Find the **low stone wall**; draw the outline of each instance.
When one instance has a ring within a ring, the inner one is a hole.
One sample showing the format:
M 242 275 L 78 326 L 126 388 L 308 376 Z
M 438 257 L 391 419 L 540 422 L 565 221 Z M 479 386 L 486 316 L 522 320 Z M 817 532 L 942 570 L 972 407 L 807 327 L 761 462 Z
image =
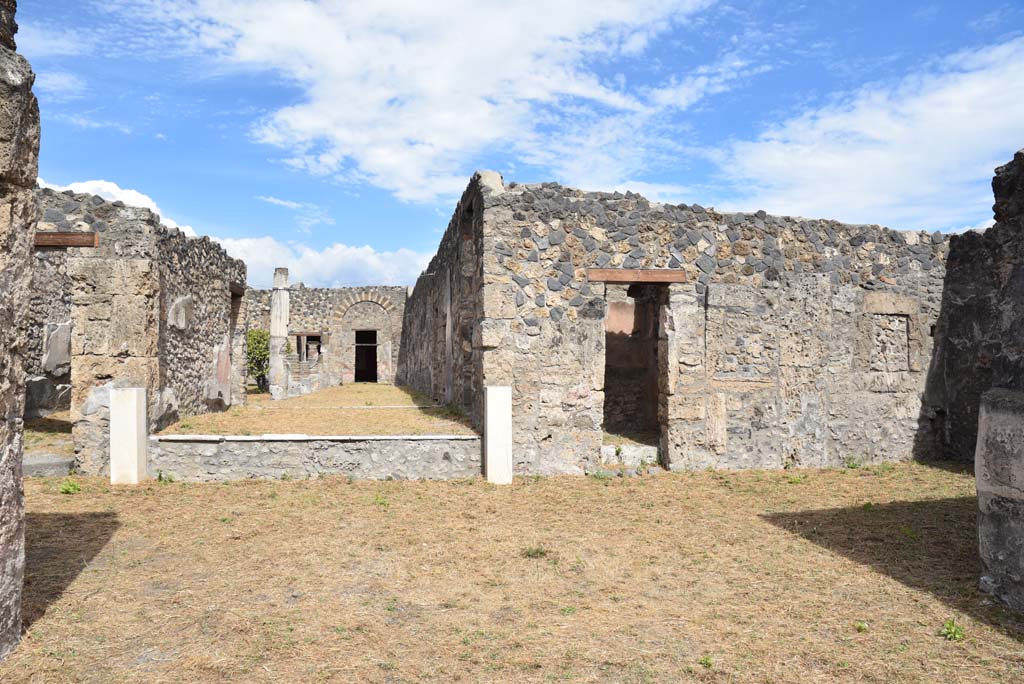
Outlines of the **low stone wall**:
M 1024 610 L 1024 393 L 995 389 L 984 393 L 981 402 L 975 465 L 979 511 L 978 519 L 979 547 L 983 568 L 980 587 L 1016 610 Z
M 155 477 L 161 474 L 185 481 L 215 481 L 249 479 L 301 479 L 327 475 L 345 475 L 360 479 L 454 479 L 480 476 L 481 472 L 481 441 L 477 436 L 315 436 L 295 435 L 230 436 L 164 435 L 150 437 L 148 459 L 150 476 Z

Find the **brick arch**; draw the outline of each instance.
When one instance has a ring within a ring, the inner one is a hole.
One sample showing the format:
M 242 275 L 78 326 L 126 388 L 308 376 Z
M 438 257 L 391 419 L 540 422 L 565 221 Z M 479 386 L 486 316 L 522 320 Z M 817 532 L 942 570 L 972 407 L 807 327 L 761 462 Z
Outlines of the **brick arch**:
M 372 292 L 352 293 L 346 293 L 337 307 L 335 315 L 335 321 L 341 322 L 351 307 L 357 304 L 365 302 L 375 303 L 380 306 L 390 315 L 396 308 L 391 299 L 382 293 Z
M 330 325 L 331 344 L 335 350 L 333 363 L 337 364 L 338 377 L 342 383 L 352 382 L 354 369 L 352 364 L 354 355 L 353 342 L 348 333 L 350 329 L 346 324 L 346 317 L 357 304 L 369 303 L 379 307 L 375 316 L 382 316 L 380 329 L 384 336 L 378 339 L 389 351 L 395 342 L 395 332 L 400 329 L 401 322 L 395 319 L 399 310 L 387 295 L 371 290 L 359 292 L 346 292 L 335 306 Z M 394 377 L 394 367 L 396 360 L 390 351 L 386 356 L 378 356 L 378 379 L 383 382 L 392 382 Z

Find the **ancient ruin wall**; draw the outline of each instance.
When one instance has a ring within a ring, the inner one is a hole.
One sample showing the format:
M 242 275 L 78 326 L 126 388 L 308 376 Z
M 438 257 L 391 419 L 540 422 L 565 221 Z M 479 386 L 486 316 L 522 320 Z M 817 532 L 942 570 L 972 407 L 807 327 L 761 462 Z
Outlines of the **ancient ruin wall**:
M 157 430 L 181 416 L 194 415 L 223 409 L 232 404 L 244 404 L 245 392 L 235 393 L 236 375 L 245 364 L 245 319 L 240 319 L 246 272 L 245 263 L 231 257 L 218 245 L 205 237 L 193 239 L 166 231 L 158 231 L 156 263 L 159 280 L 160 302 L 158 353 L 160 362 L 163 411 L 153 426 Z M 232 286 L 239 294 L 233 295 Z M 242 343 L 237 349 L 236 340 Z
M 67 268 L 72 284 L 71 349 L 72 402 L 71 409 L 77 464 L 87 474 L 105 473 L 108 461 L 109 391 L 111 387 L 142 386 L 148 388 L 148 421 L 153 431 L 182 416 L 217 410 L 232 403 L 233 364 L 245 363 L 225 350 L 225 339 L 233 324 L 231 282 L 244 287 L 244 264 L 227 256 L 223 249 L 207 239 L 188 238 L 176 229 L 164 227 L 154 213 L 94 196 L 45 190 L 41 194 L 42 203 L 65 212 L 62 222 L 52 213 L 51 220 L 55 225 L 99 232 L 99 248 L 68 248 Z
M 993 180 L 995 225 L 982 233 L 970 232 L 952 240 L 935 356 L 928 391 L 941 399 L 943 424 L 942 445 L 950 456 L 967 461 L 973 457 L 978 493 L 979 550 L 983 566 L 980 587 L 1015 609 L 1024 611 L 1024 149 L 1010 163 L 997 169 Z
M 0 660 L 17 644 L 21 633 L 21 600 L 24 571 L 24 513 L 21 469 L 25 375 L 25 342 L 30 292 L 32 241 L 38 211 L 32 190 L 36 182 L 40 131 L 38 103 L 32 92 L 34 77 L 29 63 L 16 53 L 14 15 L 16 7 L 14 0 L 0 0 L 0 163 L 0 578 Z
M 1017 152 L 1013 161 L 997 170 L 993 180 L 995 225 L 983 232 L 972 231 L 952 237 L 941 314 L 936 333 L 937 344 L 927 389 L 932 402 L 940 407 L 939 419 L 943 427 L 940 447 L 946 456 L 967 463 L 973 462 L 978 432 L 978 411 L 982 394 L 992 387 L 1024 392 L 1024 154 Z
M 634 194 L 585 193 L 556 185 L 497 185 L 484 194 L 483 236 L 484 304 L 473 349 L 481 354 L 483 384 L 514 386 L 515 464 L 519 472 L 579 472 L 596 460 L 602 440 L 605 339 L 605 285 L 587 282 L 587 268 L 676 269 L 685 273 L 688 282 L 667 287 L 661 330 L 663 457 L 679 468 L 825 466 L 846 462 L 911 458 L 929 439 L 914 440 L 933 428 L 926 417 L 933 411 L 920 403 L 932 343 L 930 332 L 938 313 L 948 246 L 946 236 L 764 214 L 724 214 L 695 205 L 658 205 Z
M 70 379 L 71 282 L 67 269 L 67 252 L 61 248 L 36 248 L 33 257 L 26 359 L 26 395 L 25 418 L 34 418 L 70 408 L 71 383 Z M 45 222 L 46 210 L 38 229 L 45 230 L 49 226 Z
M 501 177 L 492 172 L 483 172 L 474 176 L 459 203 L 437 251 L 424 273 L 419 277 L 406 305 L 402 331 L 402 346 L 397 369 L 397 383 L 424 392 L 440 402 L 457 407 L 466 412 L 475 428 L 483 429 L 483 395 L 482 350 L 473 340 L 482 330 L 479 324 L 485 315 L 484 286 L 484 209 L 487 196 L 501 187 Z
M 393 382 L 401 348 L 402 324 L 408 290 L 403 286 L 375 286 L 332 288 L 309 288 L 297 283 L 289 288 L 289 319 L 288 330 L 294 350 L 295 344 L 294 335 L 302 333 L 323 334 L 322 346 L 323 368 L 314 370 L 320 374 L 315 384 L 320 387 L 331 386 L 354 381 L 353 361 L 356 329 L 378 329 L 378 382 Z M 249 312 L 250 327 L 269 330 L 271 290 L 248 289 L 246 293 L 246 306 Z M 297 353 L 288 362 L 294 376 L 312 370 L 300 365 Z

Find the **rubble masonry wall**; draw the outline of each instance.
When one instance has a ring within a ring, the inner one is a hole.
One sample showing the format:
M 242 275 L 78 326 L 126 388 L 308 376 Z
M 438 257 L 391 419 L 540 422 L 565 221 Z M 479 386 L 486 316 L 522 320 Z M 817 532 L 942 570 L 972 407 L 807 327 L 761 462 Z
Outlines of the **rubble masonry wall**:
M 17 28 L 14 18 L 16 7 L 14 0 L 0 0 L 0 660 L 18 644 L 22 630 L 21 601 L 25 562 L 22 463 L 26 339 L 28 324 L 33 236 L 38 210 L 33 191 L 38 171 L 40 124 L 38 103 L 32 91 L 34 75 L 28 62 L 16 52 L 14 38 Z

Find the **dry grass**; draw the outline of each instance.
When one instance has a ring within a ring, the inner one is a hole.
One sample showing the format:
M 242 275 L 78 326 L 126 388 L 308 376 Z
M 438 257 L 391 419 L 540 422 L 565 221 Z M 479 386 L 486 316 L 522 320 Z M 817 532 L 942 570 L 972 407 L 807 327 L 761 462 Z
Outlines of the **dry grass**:
M 70 411 L 55 412 L 47 417 L 26 420 L 24 432 L 24 448 L 26 453 L 41 453 L 70 456 L 74 456 L 74 447 L 72 439 L 72 424 L 70 418 Z
M 446 407 L 438 406 L 427 397 L 407 389 L 384 384 L 357 383 L 325 389 L 305 396 L 275 401 L 267 394 L 249 394 L 245 407 L 231 407 L 227 411 L 184 418 L 164 429 L 161 434 L 190 434 L 253 435 L 275 433 L 321 435 L 410 435 L 433 434 L 474 434 L 464 416 Z
M 57 479 L 26 482 L 28 515 L 27 637 L 0 670 L 2 682 L 576 682 L 943 683 L 1024 681 L 1024 631 L 978 592 L 973 481 L 969 475 L 916 465 L 836 471 L 702 473 L 605 480 L 590 478 L 518 479 L 512 487 L 496 488 L 478 480 L 446 483 L 325 480 L 194 485 L 177 483 L 113 489 L 99 479 L 83 479 L 80 494 L 59 495 Z M 949 617 L 964 625 L 966 640 L 949 642 L 937 634 Z

